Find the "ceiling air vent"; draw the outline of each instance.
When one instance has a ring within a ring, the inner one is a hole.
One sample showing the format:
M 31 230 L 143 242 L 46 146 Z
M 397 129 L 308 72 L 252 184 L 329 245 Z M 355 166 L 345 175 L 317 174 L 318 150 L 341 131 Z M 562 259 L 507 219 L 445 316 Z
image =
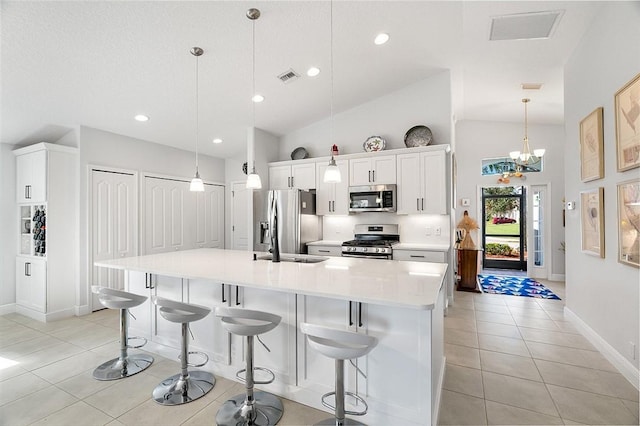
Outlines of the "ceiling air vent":
M 282 73 L 276 77 L 281 80 L 284 84 L 288 84 L 296 80 L 301 76 L 292 69 L 290 69 Z
M 542 83 L 522 83 L 520 87 L 524 90 L 540 90 L 543 85 Z
M 494 41 L 497 40 L 518 40 L 543 39 L 551 37 L 563 14 L 562 10 L 550 11 L 505 15 L 493 17 L 492 19 L 489 39 Z

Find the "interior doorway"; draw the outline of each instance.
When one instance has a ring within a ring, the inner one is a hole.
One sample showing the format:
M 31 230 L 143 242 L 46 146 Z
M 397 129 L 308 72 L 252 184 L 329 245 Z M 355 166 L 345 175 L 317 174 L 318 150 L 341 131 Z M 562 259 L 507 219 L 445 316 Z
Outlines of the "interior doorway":
M 526 186 L 521 186 L 489 187 L 482 188 L 482 227 L 483 269 L 503 269 L 519 271 L 527 271 L 528 252 L 527 247 L 527 225 Z

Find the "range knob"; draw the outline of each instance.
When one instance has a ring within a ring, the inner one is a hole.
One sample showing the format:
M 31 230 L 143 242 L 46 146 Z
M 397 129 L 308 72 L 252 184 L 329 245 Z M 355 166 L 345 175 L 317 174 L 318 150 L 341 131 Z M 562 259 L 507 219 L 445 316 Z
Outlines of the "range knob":
M 362 252 L 367 252 L 368 250 L 368 248 L 364 247 L 362 250 Z

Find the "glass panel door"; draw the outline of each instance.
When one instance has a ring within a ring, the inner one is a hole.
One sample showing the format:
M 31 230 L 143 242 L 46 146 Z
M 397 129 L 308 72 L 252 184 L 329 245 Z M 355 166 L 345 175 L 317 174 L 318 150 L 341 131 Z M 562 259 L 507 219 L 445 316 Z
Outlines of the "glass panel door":
M 495 187 L 483 188 L 482 193 L 483 220 L 484 220 L 482 232 L 483 256 L 483 268 L 510 269 L 527 271 L 526 222 L 526 201 L 525 186 L 518 187 Z

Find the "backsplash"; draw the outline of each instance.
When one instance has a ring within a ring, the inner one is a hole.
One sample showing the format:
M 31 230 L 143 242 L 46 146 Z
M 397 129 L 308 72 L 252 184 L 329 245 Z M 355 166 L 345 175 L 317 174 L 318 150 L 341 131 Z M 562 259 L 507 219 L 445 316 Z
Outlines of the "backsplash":
M 353 239 L 354 235 L 353 229 L 356 224 L 399 224 L 400 243 L 439 244 L 448 244 L 450 240 L 450 219 L 448 215 L 398 215 L 394 213 L 370 213 L 362 213 L 345 216 L 323 216 L 323 239 L 331 241 L 344 241 Z M 441 235 L 435 235 L 439 226 Z M 426 235 L 429 228 L 431 235 Z

